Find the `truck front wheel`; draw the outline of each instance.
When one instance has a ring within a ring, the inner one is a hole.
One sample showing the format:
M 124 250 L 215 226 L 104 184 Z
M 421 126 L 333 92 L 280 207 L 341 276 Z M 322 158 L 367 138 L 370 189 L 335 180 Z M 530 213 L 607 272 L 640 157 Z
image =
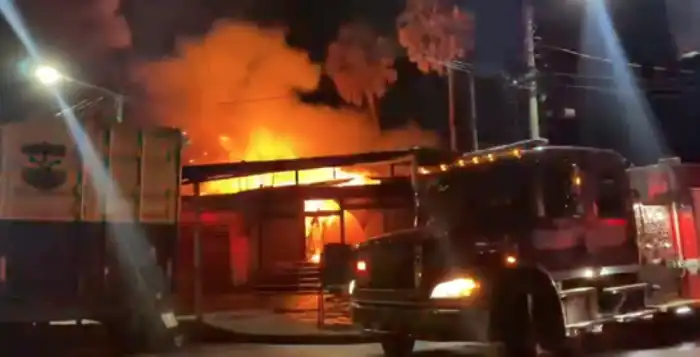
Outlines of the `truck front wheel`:
M 535 331 L 533 321 L 528 306 L 527 295 L 504 291 L 493 297 L 494 309 L 492 309 L 490 338 L 494 342 L 500 344 L 500 351 L 495 354 L 505 357 L 537 357 L 537 342 L 535 336 Z
M 413 351 L 415 343 L 415 339 L 413 339 L 409 336 L 405 335 L 389 335 L 391 336 L 386 336 L 381 339 L 381 344 L 383 352 L 385 357 L 405 357 L 410 355 Z

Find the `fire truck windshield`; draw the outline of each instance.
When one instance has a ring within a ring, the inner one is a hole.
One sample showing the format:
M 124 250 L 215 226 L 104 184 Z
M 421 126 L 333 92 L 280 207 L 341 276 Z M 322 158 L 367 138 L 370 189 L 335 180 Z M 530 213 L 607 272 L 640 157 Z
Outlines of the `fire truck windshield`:
M 516 162 L 503 162 L 465 170 L 457 170 L 437 175 L 427 182 L 426 189 L 421 196 L 421 205 L 424 222 L 437 225 L 487 239 L 494 238 L 522 228 L 533 211 L 534 207 L 531 187 L 533 179 L 530 175 L 523 174 L 523 166 Z
M 469 233 L 469 235 L 495 238 L 531 230 L 537 224 L 553 225 L 557 222 L 575 219 L 586 219 L 593 215 L 599 218 L 623 218 L 627 215 L 624 170 L 606 171 L 581 167 L 570 160 L 535 160 L 527 162 L 519 160 L 505 160 L 481 166 L 444 172 L 428 178 L 426 187 L 421 196 L 422 217 L 424 222 L 438 223 L 450 229 Z
M 534 172 L 531 184 L 534 191 L 533 199 L 538 200 L 538 196 L 541 201 L 539 209 L 539 216 L 556 219 L 575 217 L 582 213 L 582 206 L 579 199 L 580 193 L 579 189 L 582 181 L 581 175 L 572 165 L 563 163 L 551 163 L 548 165 L 544 165 Z

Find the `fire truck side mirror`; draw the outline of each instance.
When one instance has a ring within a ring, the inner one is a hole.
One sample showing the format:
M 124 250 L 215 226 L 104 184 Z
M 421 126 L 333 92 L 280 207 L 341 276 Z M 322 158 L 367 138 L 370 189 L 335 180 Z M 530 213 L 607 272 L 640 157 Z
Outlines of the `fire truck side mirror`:
M 354 253 L 353 249 L 350 245 L 339 243 L 330 243 L 324 245 L 320 263 L 321 282 L 323 287 L 338 287 L 347 284 L 352 280 L 353 272 Z

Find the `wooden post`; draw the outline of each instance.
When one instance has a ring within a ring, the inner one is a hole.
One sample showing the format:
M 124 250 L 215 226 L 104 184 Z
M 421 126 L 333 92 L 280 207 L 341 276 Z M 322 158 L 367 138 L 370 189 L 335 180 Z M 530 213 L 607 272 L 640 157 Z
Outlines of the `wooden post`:
M 346 241 L 345 220 L 344 215 L 345 211 L 343 205 L 344 207 L 344 202 L 343 198 L 338 200 L 339 206 L 339 219 L 340 239 L 340 243 L 345 245 Z
M 448 88 L 448 116 L 449 140 L 450 150 L 456 152 L 458 151 L 456 119 L 455 110 L 455 101 L 454 70 L 449 66 L 445 69 L 447 70 Z M 450 53 L 453 53 L 456 46 L 456 40 L 455 36 L 450 36 L 449 39 Z
M 201 232 L 202 228 L 201 215 L 201 208 L 199 200 L 201 194 L 200 189 L 200 182 L 194 182 L 194 196 L 195 218 L 193 234 L 193 250 L 194 254 L 193 258 L 194 272 L 194 310 L 195 316 L 198 321 L 202 321 L 202 283 L 201 254 Z
M 325 323 L 325 307 L 324 288 L 322 284 L 319 287 L 317 303 L 317 326 L 319 329 L 324 327 Z
M 477 107 L 475 79 L 475 73 L 473 72 L 468 73 L 469 78 L 470 112 L 469 130 L 470 138 L 470 147 L 471 151 L 475 151 L 479 149 L 478 140 Z

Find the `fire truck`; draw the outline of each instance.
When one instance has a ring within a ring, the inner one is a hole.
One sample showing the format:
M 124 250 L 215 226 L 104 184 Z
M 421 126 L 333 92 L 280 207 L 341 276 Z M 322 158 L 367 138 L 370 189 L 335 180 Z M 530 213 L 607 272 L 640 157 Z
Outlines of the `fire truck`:
M 574 353 L 578 350 L 574 342 L 591 334 L 603 334 L 650 321 L 695 321 L 700 297 L 681 271 L 698 254 L 679 239 L 661 246 L 665 248 L 685 246 L 683 259 L 646 258 L 648 236 L 641 240 L 636 213 L 640 208 L 640 195 L 628 177 L 628 162 L 614 151 L 593 148 L 548 146 L 545 140 L 535 140 L 469 153 L 441 163 L 412 160 L 416 221 L 415 228 L 386 234 L 353 247 L 327 247 L 322 260 L 324 284 L 348 282 L 353 320 L 366 331 L 378 336 L 386 357 L 397 357 L 410 354 L 416 340 L 447 341 L 464 341 L 475 350 L 513 357 L 533 356 L 543 349 L 556 355 Z M 694 234 L 686 238 L 697 240 Z

